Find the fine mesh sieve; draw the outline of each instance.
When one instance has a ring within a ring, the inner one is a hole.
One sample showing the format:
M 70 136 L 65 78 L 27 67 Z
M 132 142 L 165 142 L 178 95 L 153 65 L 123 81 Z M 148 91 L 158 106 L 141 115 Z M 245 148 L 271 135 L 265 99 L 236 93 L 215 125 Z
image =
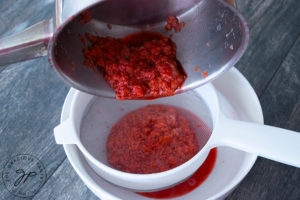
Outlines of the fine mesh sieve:
M 167 97 L 153 100 L 143 101 L 120 101 L 93 96 L 82 92 L 77 92 L 71 104 L 70 118 L 66 120 L 54 129 L 55 139 L 58 144 L 76 144 L 83 154 L 91 167 L 98 174 L 105 179 L 114 184 L 137 191 L 151 191 L 169 187 L 185 179 L 194 173 L 207 157 L 209 150 L 207 144 L 211 135 L 211 131 L 214 126 L 216 119 L 212 113 L 218 113 L 217 106 L 210 105 L 218 105 L 217 97 L 210 83 L 200 88 L 171 97 Z M 127 113 L 149 104 L 162 104 L 174 106 L 182 108 L 192 113 L 202 120 L 206 128 L 202 130 L 205 134 L 197 134 L 200 148 L 201 150 L 196 155 L 186 162 L 179 166 L 163 172 L 150 174 L 135 174 L 123 172 L 115 169 L 109 166 L 106 157 L 106 140 L 111 128 L 121 117 Z M 207 105 L 206 102 L 212 102 Z
M 95 98 L 94 96 L 79 92 L 75 94 L 71 105 L 70 118 L 66 120 L 54 129 L 55 139 L 58 144 L 76 144 L 83 154 L 89 164 L 95 172 L 108 181 L 117 185 L 137 191 L 151 191 L 160 189 L 171 186 L 183 180 L 193 174 L 204 161 L 207 156 L 210 149 L 220 146 L 228 146 L 265 157 L 280 162 L 295 166 L 300 168 L 300 149 L 298 148 L 300 139 L 300 134 L 296 132 L 270 126 L 228 119 L 219 108 L 219 104 L 217 96 L 213 87 L 209 83 L 193 91 L 171 97 L 159 99 L 151 101 L 113 101 L 102 98 Z M 186 162 L 179 166 L 163 172 L 150 174 L 135 174 L 122 172 L 107 165 L 105 147 L 107 136 L 112 125 L 116 122 L 126 113 L 149 104 L 166 104 L 180 107 L 192 112 L 205 122 L 212 132 L 205 130 L 206 135 L 199 138 L 201 149 L 196 155 Z
M 83 145 L 90 153 L 93 156 L 101 162 L 108 165 L 106 157 L 107 154 L 106 149 L 106 142 L 112 126 L 123 116 L 132 111 L 147 105 L 154 104 L 172 105 L 189 111 L 202 121 L 193 119 L 193 116 L 185 116 L 190 122 L 194 122 L 198 124 L 190 123 L 192 130 L 195 131 L 200 149 L 206 144 L 211 134 L 213 123 L 209 109 L 201 97 L 194 92 L 189 92 L 186 94 L 180 94 L 175 97 L 170 97 L 162 98 L 151 101 L 121 101 L 95 97 L 91 101 L 85 112 L 84 116 L 81 123 L 80 134 L 80 138 Z

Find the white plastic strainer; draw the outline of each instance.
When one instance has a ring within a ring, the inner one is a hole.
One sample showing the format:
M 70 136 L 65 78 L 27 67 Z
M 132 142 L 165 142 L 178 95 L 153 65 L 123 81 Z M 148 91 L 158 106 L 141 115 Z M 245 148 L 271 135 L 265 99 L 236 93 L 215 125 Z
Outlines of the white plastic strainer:
M 90 95 L 82 93 L 76 95 L 73 99 L 71 106 L 70 118 L 65 121 L 55 128 L 54 132 L 56 140 L 58 144 L 76 144 L 84 155 L 91 167 L 102 177 L 110 182 L 123 187 L 141 191 L 150 191 L 170 186 L 181 181 L 191 175 L 202 164 L 211 148 L 224 145 L 230 146 L 282 162 L 300 167 L 300 149 L 297 147 L 300 140 L 300 134 L 295 132 L 273 127 L 232 120 L 225 117 L 220 110 L 218 100 L 214 88 L 209 84 L 204 86 L 193 91 L 172 97 L 158 99 L 151 101 L 114 101 L 103 98 L 95 98 Z M 182 107 L 192 112 L 203 120 L 208 126 L 213 127 L 213 131 L 206 144 L 194 157 L 185 163 L 173 169 L 164 172 L 152 174 L 134 174 L 122 172 L 112 168 L 107 165 L 106 156 L 106 139 L 111 126 L 121 118 L 124 114 L 147 104 L 168 104 Z M 93 151 L 90 149 L 98 149 L 94 145 L 99 146 L 99 151 Z

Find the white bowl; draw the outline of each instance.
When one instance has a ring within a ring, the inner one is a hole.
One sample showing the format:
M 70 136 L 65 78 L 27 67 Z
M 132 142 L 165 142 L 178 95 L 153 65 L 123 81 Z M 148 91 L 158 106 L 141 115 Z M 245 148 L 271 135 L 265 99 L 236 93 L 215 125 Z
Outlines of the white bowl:
M 204 183 L 193 191 L 188 194 L 183 196 L 179 199 L 200 199 L 214 199 L 223 197 L 238 184 L 251 168 L 256 159 L 255 155 L 242 152 L 229 148 L 218 148 L 218 154 L 217 161 L 212 173 Z M 221 105 L 223 112 L 234 118 L 256 122 L 263 123 L 263 118 L 261 108 L 258 100 L 252 88 L 246 80 L 237 70 L 233 69 L 213 83 L 216 87 L 226 98 L 221 97 L 222 101 Z M 132 192 L 115 186 L 106 182 L 101 178 L 95 174 L 95 172 L 88 167 L 87 163 L 78 149 L 75 145 L 64 145 L 65 150 L 70 161 L 75 170 L 87 185 L 102 199 L 147 199 Z M 65 102 L 62 114 L 62 121 L 68 118 L 69 112 L 70 102 L 73 98 L 74 90 L 71 90 Z M 230 100 L 233 108 L 229 104 L 226 99 Z

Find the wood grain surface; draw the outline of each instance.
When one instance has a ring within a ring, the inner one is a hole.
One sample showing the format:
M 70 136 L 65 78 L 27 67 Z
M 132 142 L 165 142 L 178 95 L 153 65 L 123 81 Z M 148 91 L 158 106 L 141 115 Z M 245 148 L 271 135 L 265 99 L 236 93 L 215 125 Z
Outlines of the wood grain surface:
M 59 122 L 62 105 L 69 88 L 54 72 L 50 67 L 45 57 L 38 59 L 10 65 L 0 73 L 0 175 L 8 161 L 8 160 L 19 154 L 28 154 L 37 157 L 44 165 L 47 173 L 47 177 L 41 189 L 32 197 L 25 199 L 98 199 L 95 195 L 87 188 L 72 168 L 61 146 L 55 143 L 53 135 L 53 129 Z M 236 0 L 237 6 L 248 22 L 250 29 L 250 41 L 248 49 L 236 66 L 246 77 L 252 85 L 260 98 L 264 114 L 266 124 L 283 127 L 300 132 L 300 0 Z M 300 200 L 300 169 L 271 161 L 263 158 L 259 158 L 250 172 L 237 188 L 225 200 Z M 31 25 L 52 16 L 54 12 L 54 0 L 0 0 L 0 38 L 18 32 Z M 0 200 L 22 199 L 8 192 L 1 175 L 0 180 Z

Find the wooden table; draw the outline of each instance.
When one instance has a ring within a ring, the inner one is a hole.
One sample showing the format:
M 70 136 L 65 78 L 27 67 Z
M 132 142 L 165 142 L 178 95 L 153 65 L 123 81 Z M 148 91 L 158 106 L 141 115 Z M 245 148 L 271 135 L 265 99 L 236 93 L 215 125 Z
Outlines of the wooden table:
M 53 129 L 59 122 L 62 105 L 69 88 L 65 83 L 60 80 L 49 66 L 46 57 L 34 60 L 28 61 L 11 65 L 1 72 L 0 77 L 0 171 L 2 175 L 9 160 L 19 154 L 28 154 L 38 158 L 45 168 L 47 175 L 44 179 L 43 185 L 37 194 L 27 199 L 98 199 L 95 195 L 86 187 L 72 168 L 61 146 L 55 143 L 53 135 Z M 251 33 L 249 46 L 245 54 L 236 66 L 246 77 L 251 83 L 260 99 L 264 113 L 265 123 L 271 125 L 278 126 L 300 132 L 300 0 L 237 0 L 237 6 L 248 21 Z M 250 172 L 233 193 L 229 195 L 228 200 L 245 199 L 273 200 L 300 199 L 300 169 L 261 158 L 259 158 Z M 1 37 L 17 32 L 43 19 L 48 18 L 54 13 L 54 0 L 0 0 L 0 33 Z M 4 184 L 5 175 L 0 177 L 0 200 L 20 199 L 8 192 Z

